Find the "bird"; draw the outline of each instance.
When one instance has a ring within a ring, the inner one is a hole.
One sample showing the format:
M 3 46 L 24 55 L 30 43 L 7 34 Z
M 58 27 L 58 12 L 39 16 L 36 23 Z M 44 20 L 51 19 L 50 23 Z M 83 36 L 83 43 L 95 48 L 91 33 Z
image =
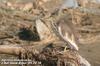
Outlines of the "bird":
M 77 45 L 77 41 L 76 38 L 74 30 L 73 32 L 74 29 L 70 26 L 73 26 L 73 24 L 69 24 L 71 23 L 64 21 L 62 18 L 61 20 L 63 21 L 59 21 L 56 25 L 58 26 L 56 26 L 57 32 L 58 32 L 60 37 L 66 42 L 67 42 L 67 43 L 71 49 L 78 50 L 79 49 Z M 74 10 L 73 9 L 77 9 L 75 8 L 79 7 L 79 5 L 77 1 L 78 0 L 64 0 L 59 9 L 59 13 L 60 12 L 65 9 L 72 9 L 71 14 L 72 16 L 72 23 L 74 23 L 73 20 L 74 22 L 73 18 L 74 18 L 73 14 Z M 67 45 L 64 50 L 65 51 L 67 47 Z M 66 15 L 66 17 L 67 17 L 67 16 Z
M 52 24 L 56 35 L 63 41 L 67 44 L 69 44 L 65 46 L 64 50 L 65 52 L 66 48 L 68 48 L 78 51 L 79 49 L 77 45 L 78 43 L 79 45 L 79 39 L 77 33 L 77 32 L 74 27 L 73 23 L 70 21 L 69 22 L 66 15 L 64 16 L 62 18 L 62 16 L 56 21 L 58 22 L 55 22 Z

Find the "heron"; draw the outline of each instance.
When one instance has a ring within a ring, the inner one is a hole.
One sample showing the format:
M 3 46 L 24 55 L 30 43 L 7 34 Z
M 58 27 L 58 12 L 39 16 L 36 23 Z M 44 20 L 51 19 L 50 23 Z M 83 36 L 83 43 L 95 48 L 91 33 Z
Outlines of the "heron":
M 73 26 L 74 26 L 72 22 L 68 22 L 67 17 L 66 19 L 66 15 L 65 17 L 61 17 L 57 22 L 53 23 L 53 27 L 55 30 L 57 36 L 66 43 L 69 45 L 65 46 L 64 51 L 66 51 L 66 48 L 71 48 L 69 49 L 77 50 L 77 52 L 79 48 L 78 48 L 77 44 L 79 43 L 78 40 L 77 34 Z
M 79 50 L 78 49 L 78 47 L 76 43 L 77 43 L 76 40 L 76 38 L 73 31 L 72 32 L 73 28 L 72 29 L 70 28 L 72 25 L 63 21 L 60 22 L 59 21 L 56 27 L 56 29 L 59 31 L 57 31 L 62 39 L 66 42 L 67 42 L 71 49 Z M 72 23 L 74 21 L 73 18 L 74 17 L 73 14 L 73 9 L 74 9 L 78 7 L 78 2 L 75 0 L 64 0 L 62 5 L 61 5 L 59 9 L 60 13 L 63 9 L 72 9 L 71 13 L 72 17 Z M 64 50 L 65 51 L 67 47 L 67 45 Z

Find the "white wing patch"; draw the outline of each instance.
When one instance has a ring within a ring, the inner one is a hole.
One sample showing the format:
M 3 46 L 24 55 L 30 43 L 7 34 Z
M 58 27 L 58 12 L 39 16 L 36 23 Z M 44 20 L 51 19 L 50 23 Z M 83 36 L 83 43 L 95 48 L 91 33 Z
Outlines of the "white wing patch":
M 64 37 L 64 39 L 65 39 L 72 44 L 75 48 L 77 51 L 79 49 L 77 45 L 74 41 L 73 39 L 74 37 L 73 35 L 72 41 L 69 37 L 68 39 L 68 33 L 66 33 Z

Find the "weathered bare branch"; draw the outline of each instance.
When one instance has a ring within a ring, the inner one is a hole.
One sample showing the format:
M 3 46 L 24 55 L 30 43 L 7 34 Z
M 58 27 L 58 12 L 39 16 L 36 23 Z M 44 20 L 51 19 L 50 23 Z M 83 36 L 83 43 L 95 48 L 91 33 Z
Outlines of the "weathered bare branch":
M 23 51 L 23 48 L 19 46 L 15 45 L 0 45 L 0 54 L 6 54 L 15 55 L 19 55 L 19 53 L 22 49 Z
M 36 42 L 35 42 L 30 45 L 17 45 L 13 44 L 9 45 L 0 45 L 0 54 L 8 54 L 15 55 L 19 55 L 20 52 L 24 50 L 24 47 L 31 48 L 33 48 L 37 50 L 40 50 L 47 46 L 49 44 L 55 41 L 56 40 L 52 38 L 51 40 L 51 37 L 48 38 L 48 39 Z

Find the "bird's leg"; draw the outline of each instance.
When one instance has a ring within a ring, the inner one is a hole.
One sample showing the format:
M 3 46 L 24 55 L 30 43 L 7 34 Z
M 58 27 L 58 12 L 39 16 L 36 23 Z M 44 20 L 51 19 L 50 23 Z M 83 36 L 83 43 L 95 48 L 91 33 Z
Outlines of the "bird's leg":
M 67 46 L 64 47 L 64 52 L 66 52 L 66 49 L 69 47 Z
M 71 45 L 68 44 L 67 46 L 65 46 L 63 51 L 66 52 L 67 51 L 67 49 L 76 50 L 76 48 Z M 68 45 L 69 45 L 69 46 Z

